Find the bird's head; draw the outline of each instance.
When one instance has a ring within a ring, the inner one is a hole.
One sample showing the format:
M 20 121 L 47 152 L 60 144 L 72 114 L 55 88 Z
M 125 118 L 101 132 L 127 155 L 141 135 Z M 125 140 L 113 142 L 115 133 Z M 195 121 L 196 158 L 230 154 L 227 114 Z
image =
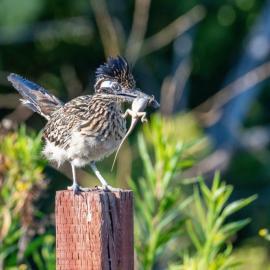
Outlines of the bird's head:
M 108 58 L 107 62 L 97 68 L 96 73 L 95 92 L 101 94 L 108 96 L 115 97 L 119 100 L 123 101 L 132 102 L 135 98 L 139 96 L 143 96 L 148 97 L 151 102 L 152 107 L 158 107 L 158 103 L 152 98 L 143 93 L 140 89 L 136 89 L 136 83 L 135 81 L 129 65 L 125 58 L 120 56 L 114 57 L 116 58 L 110 57 Z
M 110 88 L 117 91 L 118 90 L 130 92 L 135 89 L 136 83 L 132 74 L 129 66 L 125 58 L 120 56 L 114 57 L 116 58 L 110 57 L 108 58 L 107 62 L 97 68 L 96 72 L 96 76 L 95 91 L 98 92 L 102 92 L 105 90 L 106 93 L 106 88 Z

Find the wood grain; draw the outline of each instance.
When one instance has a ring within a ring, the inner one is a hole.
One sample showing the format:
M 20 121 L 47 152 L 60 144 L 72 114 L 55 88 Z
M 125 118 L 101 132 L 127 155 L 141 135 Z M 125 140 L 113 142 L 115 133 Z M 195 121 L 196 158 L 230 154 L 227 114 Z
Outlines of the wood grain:
M 120 190 L 116 192 L 107 192 L 99 190 L 94 190 L 87 192 L 83 192 L 78 195 L 74 195 L 72 191 L 58 191 L 56 195 L 56 202 L 55 206 L 56 216 L 56 270 L 96 270 L 100 269 L 105 270 L 134 270 L 134 264 L 133 224 L 133 195 L 131 191 L 127 190 Z

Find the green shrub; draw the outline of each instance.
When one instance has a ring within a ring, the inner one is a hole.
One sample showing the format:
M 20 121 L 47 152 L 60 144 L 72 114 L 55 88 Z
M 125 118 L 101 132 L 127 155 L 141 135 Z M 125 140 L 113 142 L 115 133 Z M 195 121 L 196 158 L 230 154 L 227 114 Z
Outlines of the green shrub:
M 192 253 L 186 253 L 183 257 L 183 264 L 179 267 L 173 267 L 170 269 L 197 270 L 226 270 L 233 269 L 241 263 L 232 255 L 233 248 L 231 239 L 237 232 L 250 222 L 250 219 L 246 219 L 227 222 L 227 219 L 236 212 L 248 205 L 255 200 L 256 196 L 252 196 L 248 198 L 235 201 L 229 203 L 228 201 L 233 191 L 233 187 L 220 181 L 220 177 L 218 173 L 214 177 L 211 188 L 208 187 L 202 179 L 200 179 L 199 185 L 194 187 L 193 200 L 194 203 L 192 209 L 189 210 L 190 216 L 186 223 L 187 232 L 196 251 Z
M 32 244 L 28 244 L 38 228 L 38 219 L 42 216 L 35 207 L 35 201 L 46 187 L 43 171 L 47 162 L 41 158 L 41 135 L 30 134 L 26 133 L 25 127 L 21 127 L 18 132 L 10 133 L 1 138 L 0 143 L 0 229 L 0 265 L 5 269 L 13 269 L 21 264 L 21 270 L 25 267 L 19 262 L 24 262 L 28 256 L 35 256 L 34 261 L 37 260 L 37 251 L 31 249 L 32 253 L 28 251 Z M 42 237 L 42 239 L 48 239 L 48 235 L 36 236 L 35 241 Z M 43 251 L 47 247 L 41 247 Z M 46 241 L 43 242 L 46 246 Z
M 250 219 L 228 222 L 227 218 L 253 201 L 255 196 L 249 198 L 228 203 L 233 187 L 220 181 L 219 174 L 215 175 L 211 188 L 209 188 L 201 178 L 196 181 L 184 178 L 182 174 L 187 167 L 193 166 L 195 161 L 194 156 L 200 156 L 206 152 L 207 141 L 194 125 L 186 125 L 186 133 L 190 132 L 183 143 L 178 128 L 173 127 L 173 123 L 180 120 L 164 119 L 156 115 L 144 132 L 144 137 L 141 133 L 138 137 L 138 146 L 143 165 L 143 172 L 140 171 L 141 177 L 129 182 L 135 194 L 135 242 L 138 268 L 148 270 L 157 268 L 166 269 L 204 270 L 231 269 L 238 264 L 232 255 L 232 245 L 230 239 L 239 230 L 248 223 Z M 176 261 L 181 262 L 176 265 Z

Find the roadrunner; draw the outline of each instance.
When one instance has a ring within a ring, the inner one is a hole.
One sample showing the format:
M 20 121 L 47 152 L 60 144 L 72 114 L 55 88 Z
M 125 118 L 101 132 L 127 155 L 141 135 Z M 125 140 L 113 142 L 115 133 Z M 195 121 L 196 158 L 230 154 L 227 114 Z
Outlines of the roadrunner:
M 41 115 L 47 119 L 47 123 L 43 131 L 43 136 L 45 143 L 43 153 L 48 160 L 55 162 L 59 166 L 66 161 L 70 162 L 72 170 L 73 184 L 68 189 L 73 190 L 74 193 L 85 190 L 78 185 L 76 177 L 76 167 L 83 167 L 89 164 L 91 168 L 105 189 L 112 189 L 107 182 L 102 176 L 94 163 L 115 152 L 126 132 L 126 121 L 122 111 L 122 104 L 126 102 L 131 103 L 138 97 L 142 97 L 149 100 L 149 104 L 156 108 L 159 104 L 152 98 L 135 88 L 135 81 L 127 61 L 123 58 L 119 56 L 115 58 L 109 58 L 107 62 L 97 68 L 94 89 L 95 93 L 92 95 L 79 96 L 64 104 L 57 98 L 49 93 L 42 87 L 16 74 L 9 74 L 8 79 L 14 87 L 23 97 L 22 103 Z

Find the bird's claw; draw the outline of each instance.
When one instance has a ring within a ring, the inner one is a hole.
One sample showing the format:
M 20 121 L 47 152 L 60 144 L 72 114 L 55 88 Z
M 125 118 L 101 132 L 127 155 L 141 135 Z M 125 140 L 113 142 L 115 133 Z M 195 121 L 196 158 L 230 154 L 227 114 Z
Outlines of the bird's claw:
M 82 191 L 81 187 L 77 184 L 72 184 L 72 185 L 67 187 L 68 190 L 72 190 L 74 194 L 74 195 L 80 193 Z
M 104 186 L 99 187 L 101 186 L 97 186 L 97 190 L 98 189 L 105 191 L 116 192 L 120 190 L 119 188 L 115 188 L 109 185 L 102 185 Z
M 86 189 L 81 187 L 77 184 L 72 184 L 72 185 L 67 187 L 67 189 L 73 191 L 74 195 L 81 193 L 79 192 L 87 191 Z

